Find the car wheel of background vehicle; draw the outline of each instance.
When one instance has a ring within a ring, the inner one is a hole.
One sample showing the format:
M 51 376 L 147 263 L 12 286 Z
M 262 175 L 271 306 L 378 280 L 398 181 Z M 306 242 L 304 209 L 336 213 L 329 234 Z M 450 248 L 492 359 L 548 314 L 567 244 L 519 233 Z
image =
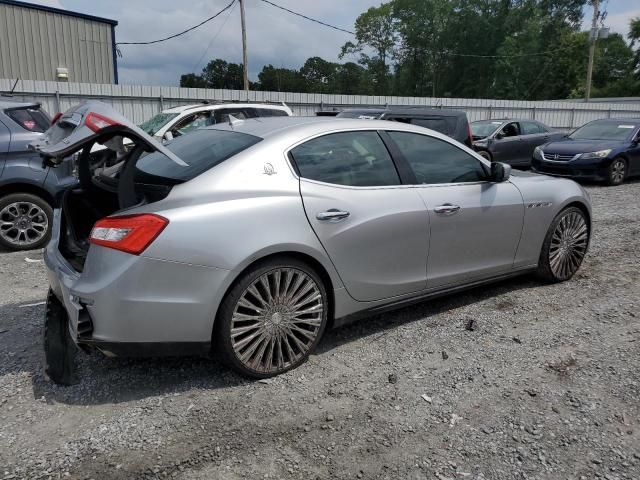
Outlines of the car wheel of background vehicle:
M 540 256 L 537 273 L 543 280 L 551 282 L 560 282 L 570 279 L 580 267 L 587 250 L 590 235 L 588 221 L 584 212 L 576 207 L 570 207 L 559 213 L 554 219 L 549 228 L 543 244 Z
M 478 154 L 489 161 L 492 161 L 492 157 L 490 153 L 487 151 L 482 150 L 478 151 Z
M 257 264 L 244 274 L 227 295 L 221 306 L 214 331 L 214 340 L 224 361 L 235 370 L 244 375 L 256 378 L 267 378 L 295 368 L 305 361 L 318 344 L 327 323 L 328 309 L 327 294 L 323 283 L 318 274 L 305 263 L 293 258 L 275 258 Z
M 75 356 L 77 348 L 71 337 L 68 326 L 68 316 L 63 306 L 52 291 L 49 290 L 46 306 L 44 333 L 45 372 L 50 379 L 57 384 L 70 385 L 77 383 L 77 378 L 75 372 Z
M 50 238 L 53 213 L 52 207 L 42 198 L 32 194 L 24 193 L 15 193 L 0 198 L 0 245 L 11 250 L 27 250 L 43 247 Z
M 611 186 L 616 186 L 622 184 L 626 176 L 627 169 L 625 160 L 621 158 L 615 158 L 609 167 L 608 171 L 608 175 L 607 184 Z

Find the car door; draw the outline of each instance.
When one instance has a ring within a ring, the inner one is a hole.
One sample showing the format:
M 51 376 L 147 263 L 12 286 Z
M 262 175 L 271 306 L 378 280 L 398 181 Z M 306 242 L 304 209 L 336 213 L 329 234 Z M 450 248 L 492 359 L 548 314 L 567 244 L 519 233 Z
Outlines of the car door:
M 333 133 L 311 139 L 289 150 L 300 178 L 300 191 L 308 220 L 336 268 L 349 294 L 358 301 L 372 301 L 421 291 L 426 288 L 426 263 L 429 239 L 428 215 L 421 198 L 415 189 L 402 184 L 394 163 L 381 138 L 374 129 Z
M 520 137 L 520 127 L 518 122 L 509 122 L 496 132 L 492 141 L 491 151 L 494 161 L 502 162 L 510 164 L 515 164 L 520 163 L 523 156 L 522 149 L 522 141 Z
M 388 135 L 397 147 L 399 154 L 415 174 L 418 191 L 427 208 L 430 220 L 430 236 L 427 269 L 427 289 L 434 289 L 461 284 L 502 274 L 511 271 L 523 228 L 524 208 L 522 196 L 517 188 L 508 181 L 498 183 L 489 181 L 489 167 L 472 154 L 445 139 L 411 132 L 389 131 Z
M 534 148 L 547 142 L 549 138 L 549 133 L 543 126 L 536 122 L 532 121 L 521 121 L 520 123 L 522 134 L 521 138 L 523 141 L 523 153 L 522 164 L 526 165 L 530 165 L 531 160 Z
M 8 149 L 9 151 L 10 139 L 11 139 L 10 132 L 7 126 L 0 120 L 0 177 L 2 177 L 2 173 L 5 165 Z

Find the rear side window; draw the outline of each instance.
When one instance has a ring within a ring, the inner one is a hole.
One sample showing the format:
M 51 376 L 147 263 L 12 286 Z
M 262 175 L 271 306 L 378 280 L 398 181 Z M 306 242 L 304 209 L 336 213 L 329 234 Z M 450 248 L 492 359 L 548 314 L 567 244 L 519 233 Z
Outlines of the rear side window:
M 34 132 L 39 132 L 41 133 L 47 130 L 50 126 L 50 120 L 47 115 L 38 108 L 22 108 L 18 109 L 14 109 L 6 110 L 5 112 L 13 121 L 26 130 Z
M 136 165 L 138 176 L 137 180 L 141 180 L 140 176 L 148 175 L 178 182 L 190 180 L 222 162 L 261 141 L 259 137 L 242 133 L 210 129 L 194 130 L 188 135 L 177 138 L 166 144 L 167 148 L 189 165 L 185 167 L 177 164 L 159 152 L 153 152 L 141 158 Z
M 331 134 L 316 138 L 294 148 L 291 152 L 301 177 L 332 184 L 350 186 L 366 187 L 396 185 L 400 184 L 400 180 L 394 164 L 384 144 L 377 133 L 373 131 L 362 131 L 360 132 L 347 132 Z
M 522 134 L 525 135 L 544 133 L 542 128 L 536 123 L 532 122 L 520 122 L 521 124 L 522 130 Z
M 389 134 L 413 170 L 419 183 L 426 184 L 458 183 L 482 181 L 487 179 L 487 174 L 481 162 L 461 149 L 445 141 L 425 135 L 404 132 L 390 131 Z

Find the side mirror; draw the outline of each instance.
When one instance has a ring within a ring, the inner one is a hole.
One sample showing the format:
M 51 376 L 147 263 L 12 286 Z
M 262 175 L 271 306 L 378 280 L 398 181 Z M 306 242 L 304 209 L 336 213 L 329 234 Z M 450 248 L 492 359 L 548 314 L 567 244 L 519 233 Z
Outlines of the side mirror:
M 509 179 L 511 173 L 512 167 L 507 164 L 499 162 L 491 162 L 491 181 L 499 183 L 499 182 L 503 182 Z
M 498 132 L 497 134 L 496 132 L 495 138 L 496 140 L 500 140 L 504 138 L 504 133 L 500 132 Z

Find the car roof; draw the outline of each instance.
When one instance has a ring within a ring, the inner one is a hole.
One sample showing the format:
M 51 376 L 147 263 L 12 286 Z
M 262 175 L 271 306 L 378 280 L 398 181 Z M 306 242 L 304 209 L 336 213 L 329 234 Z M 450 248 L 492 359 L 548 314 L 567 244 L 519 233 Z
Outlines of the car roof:
M 233 131 L 252 135 L 263 138 L 267 138 L 282 133 L 300 129 L 308 129 L 310 134 L 328 132 L 334 129 L 378 129 L 409 130 L 420 132 L 427 130 L 423 127 L 384 120 L 373 120 L 346 118 L 326 117 L 311 116 L 307 117 L 297 116 L 289 116 L 287 117 L 265 117 L 242 120 L 232 123 L 220 123 L 204 128 L 209 129 Z M 440 136 L 438 132 L 432 132 Z
M 603 119 L 600 119 L 594 120 L 588 123 L 599 122 L 609 122 L 613 123 L 626 122 L 631 122 L 640 123 L 640 118 L 607 118 Z
M 204 110 L 213 110 L 221 108 L 235 107 L 239 107 L 243 108 L 247 107 L 262 108 L 267 108 L 281 110 L 285 110 L 284 105 L 278 105 L 263 103 L 239 103 L 234 102 L 230 103 L 204 103 L 185 105 L 163 110 L 162 113 L 181 113 L 188 110 L 195 110 L 199 109 Z
M 377 108 L 373 107 L 369 108 L 365 107 L 359 108 L 351 108 L 343 110 L 343 112 L 360 113 L 373 113 L 393 115 L 425 115 L 444 116 L 461 117 L 466 116 L 466 112 L 462 110 L 446 109 L 418 106 L 389 106 L 385 108 Z
M 543 123 L 538 120 L 534 119 L 518 118 L 491 118 L 493 119 L 488 119 L 478 120 L 471 123 L 486 122 L 499 122 L 503 123 L 508 122 L 519 122 L 524 121 L 528 122 Z

